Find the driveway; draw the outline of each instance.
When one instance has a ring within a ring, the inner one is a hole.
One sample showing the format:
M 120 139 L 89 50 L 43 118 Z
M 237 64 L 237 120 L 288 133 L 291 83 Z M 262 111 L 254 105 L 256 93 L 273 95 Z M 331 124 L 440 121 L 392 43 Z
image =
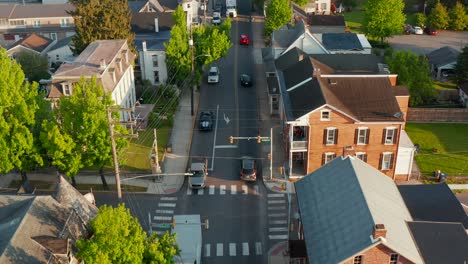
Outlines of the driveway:
M 468 31 L 459 32 L 453 31 L 439 31 L 437 36 L 423 35 L 400 35 L 387 39 L 393 49 L 398 50 L 409 50 L 417 54 L 426 54 L 436 49 L 440 48 L 444 46 L 449 46 L 454 48 L 460 50 L 466 45 L 468 45 Z

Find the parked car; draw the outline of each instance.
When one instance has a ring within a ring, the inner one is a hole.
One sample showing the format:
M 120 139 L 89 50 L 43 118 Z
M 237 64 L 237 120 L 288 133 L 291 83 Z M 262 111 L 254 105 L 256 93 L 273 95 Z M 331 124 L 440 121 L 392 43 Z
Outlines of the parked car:
M 218 83 L 219 81 L 219 68 L 216 66 L 212 66 L 209 71 L 208 76 L 208 83 Z
M 241 160 L 241 167 L 240 176 L 241 180 L 248 181 L 256 181 L 257 171 L 256 165 L 256 161 L 251 157 L 244 156 Z
M 214 116 L 213 112 L 202 111 L 200 114 L 199 121 L 199 130 L 202 131 L 212 131 L 213 127 L 214 120 Z
M 192 160 L 190 169 L 189 170 L 189 180 L 188 178 L 189 187 L 193 189 L 200 189 L 205 187 L 206 178 L 208 174 L 207 161 L 206 157 L 202 159 L 197 159 Z
M 425 33 L 426 31 L 426 34 L 431 35 L 437 35 L 437 31 L 435 29 L 428 27 L 427 26 L 424 30 Z
M 213 12 L 213 16 L 212 23 L 214 25 L 220 25 L 221 23 L 221 13 L 219 12 Z
M 252 86 L 252 79 L 250 75 L 246 74 L 242 74 L 240 77 L 240 80 L 241 86 L 248 87 Z
M 250 40 L 248 36 L 249 35 L 243 34 L 240 37 L 240 45 L 248 45 L 250 44 Z
M 423 33 L 423 29 L 421 27 L 417 26 L 415 26 L 414 29 L 414 34 L 418 35 L 422 35 Z
M 411 25 L 407 24 L 405 24 L 405 34 L 412 34 L 414 33 L 414 29 Z

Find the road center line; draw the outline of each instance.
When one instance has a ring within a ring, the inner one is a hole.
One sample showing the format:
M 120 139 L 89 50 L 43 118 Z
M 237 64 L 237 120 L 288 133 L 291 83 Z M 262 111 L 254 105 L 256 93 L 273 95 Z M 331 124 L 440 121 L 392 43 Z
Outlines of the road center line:
M 209 170 L 209 171 L 213 171 L 214 167 L 214 161 L 215 155 L 216 143 L 217 133 L 218 125 L 219 119 L 218 121 L 219 107 L 219 103 L 217 106 L 216 114 L 216 118 L 215 129 L 213 143 L 212 155 L 211 166 Z

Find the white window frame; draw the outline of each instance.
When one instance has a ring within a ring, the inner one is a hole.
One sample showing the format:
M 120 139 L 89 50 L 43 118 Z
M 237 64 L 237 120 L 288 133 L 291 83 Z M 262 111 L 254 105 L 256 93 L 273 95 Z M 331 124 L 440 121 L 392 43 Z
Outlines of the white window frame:
M 63 85 L 62 83 L 63 93 L 66 96 L 70 96 L 72 93 L 72 87 L 71 83 L 64 83 Z
M 382 154 L 381 169 L 382 171 L 386 171 L 391 170 L 390 166 L 392 162 L 393 156 L 393 152 L 383 152 Z M 389 166 L 384 166 L 384 165 L 388 165 Z M 386 162 L 386 158 L 388 159 Z M 390 159 L 387 158 L 390 157 Z M 385 163 L 389 162 L 388 163 L 388 164 Z
M 153 76 L 155 84 L 156 83 L 160 83 L 160 74 L 159 70 L 155 70 L 157 71 L 153 71 Z M 156 78 L 156 74 L 157 76 L 159 78 Z
M 336 153 L 334 152 L 325 152 L 324 165 L 326 164 L 332 160 L 336 158 Z
M 60 26 L 63 27 L 69 27 L 70 25 L 70 23 L 69 18 L 64 18 L 60 19 Z
M 325 130 L 327 130 L 326 141 L 326 145 L 335 145 L 336 138 L 336 134 L 337 128 L 333 127 L 330 127 Z M 330 131 L 333 131 L 333 139 L 331 140 L 329 140 L 331 134 Z
M 387 145 L 392 145 L 396 144 L 393 142 L 396 140 L 394 140 L 397 134 L 397 128 L 395 127 L 388 127 L 386 128 L 385 129 L 385 135 L 384 144 Z M 391 140 L 389 140 L 388 141 L 389 131 L 393 131 L 393 134 Z
M 366 160 L 365 160 L 360 157 L 368 154 L 365 152 L 356 152 L 355 154 L 356 158 L 357 158 L 365 162 L 367 162 L 367 157 L 366 159 Z
M 50 39 L 55 40 L 57 40 L 57 33 L 50 33 Z
M 331 111 L 329 110 L 321 110 L 321 114 L 320 119 L 322 121 L 330 121 L 331 117 L 330 114 L 331 116 Z M 324 113 L 328 113 L 328 118 L 324 118 Z
M 366 140 L 366 139 L 368 136 L 367 134 L 369 130 L 368 129 L 370 128 L 366 127 L 358 127 L 358 133 L 356 141 L 357 141 L 356 144 L 359 145 L 367 145 Z M 361 132 L 365 133 L 363 135 L 363 142 L 360 142 L 361 136 Z
M 41 27 L 41 21 L 39 20 L 34 20 L 33 23 L 33 27 L 36 28 L 37 28 Z
M 399 254 L 397 253 L 391 253 L 390 255 L 390 259 L 389 263 L 392 264 L 397 264 L 399 260 Z M 395 256 L 396 256 L 396 259 L 393 260 L 392 257 Z
M 159 61 L 159 56 L 157 54 L 153 54 L 152 57 L 153 68 L 157 68 L 159 67 L 159 63 L 158 59 Z

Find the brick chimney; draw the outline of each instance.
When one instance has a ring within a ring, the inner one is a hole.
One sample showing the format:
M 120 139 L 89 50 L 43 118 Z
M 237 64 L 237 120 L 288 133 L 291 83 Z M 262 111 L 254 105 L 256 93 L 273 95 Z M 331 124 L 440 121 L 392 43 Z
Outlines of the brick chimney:
M 379 237 L 384 238 L 386 237 L 387 230 L 385 228 L 384 224 L 376 224 L 374 228 L 373 234 L 373 238 L 376 239 Z
M 100 69 L 103 70 L 106 68 L 106 63 L 105 59 L 101 59 L 100 62 Z
M 347 146 L 343 147 L 343 157 L 350 156 L 354 156 L 355 154 L 355 152 L 353 146 Z

